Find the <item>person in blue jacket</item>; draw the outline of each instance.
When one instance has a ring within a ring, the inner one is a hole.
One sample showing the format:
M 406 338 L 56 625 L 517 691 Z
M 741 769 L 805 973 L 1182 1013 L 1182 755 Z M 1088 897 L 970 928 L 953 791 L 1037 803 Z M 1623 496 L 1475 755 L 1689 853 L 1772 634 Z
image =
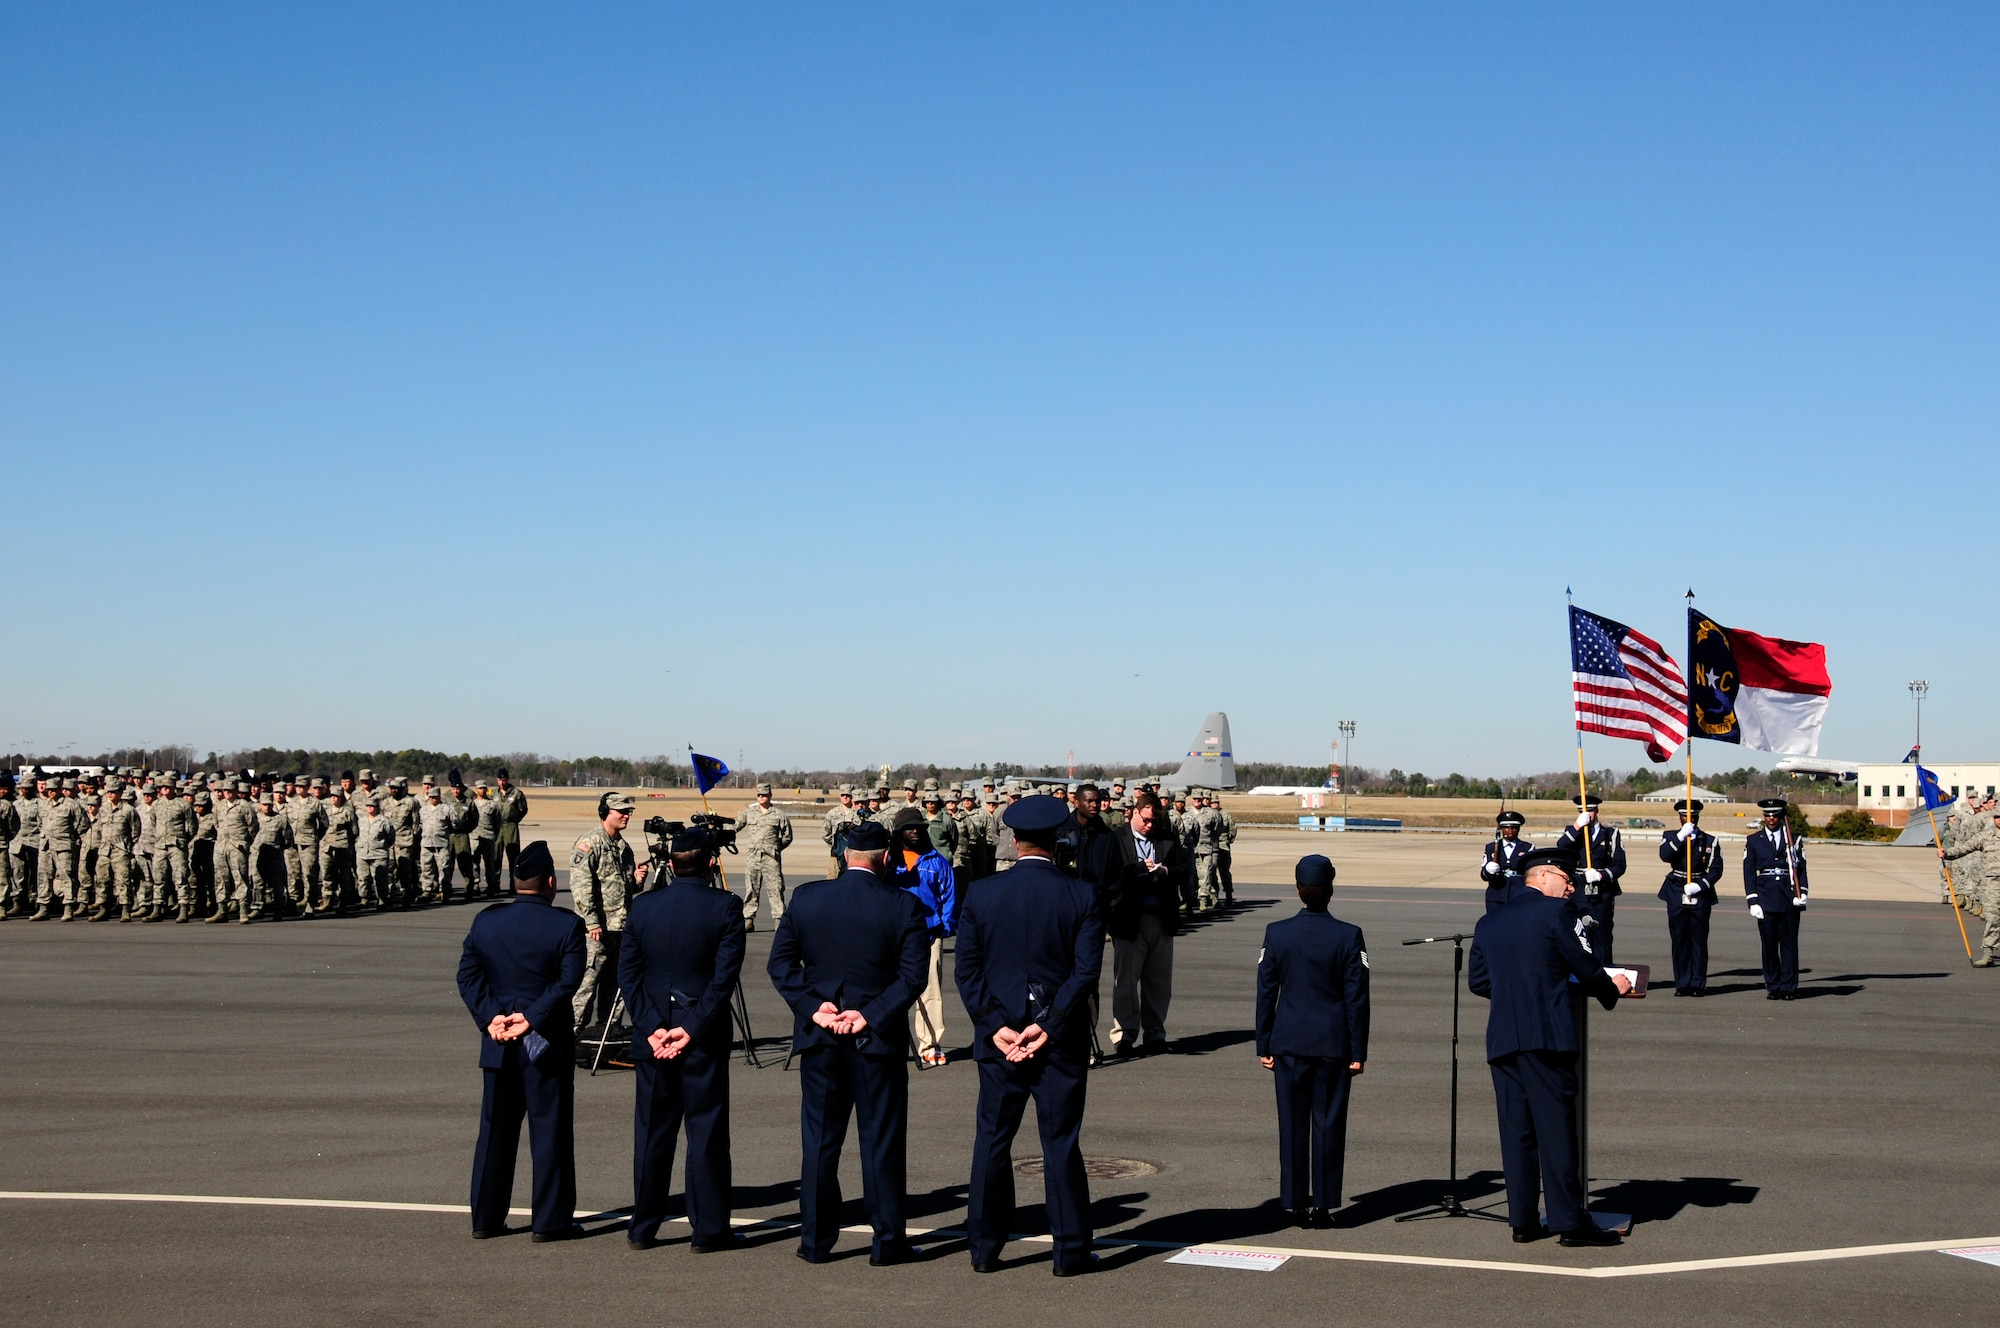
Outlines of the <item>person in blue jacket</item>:
M 1674 803 L 1683 823 L 1678 830 L 1664 830 L 1658 856 L 1670 867 L 1657 896 L 1666 903 L 1676 997 L 1701 997 L 1705 995 L 1711 914 L 1718 897 L 1716 887 L 1724 867 L 1717 839 L 1699 828 L 1702 801 L 1682 799 Z
M 921 1064 L 932 1067 L 946 1064 L 943 982 L 943 942 L 957 931 L 958 901 L 956 880 L 949 860 L 935 847 L 929 823 L 917 809 L 905 809 L 893 819 L 891 867 L 896 884 L 917 898 L 924 908 L 930 937 L 925 988 L 910 1009 L 911 1029 Z
M 532 1229 L 534 1242 L 570 1239 L 582 1232 L 574 1221 L 576 1190 L 573 1128 L 575 1067 L 571 1001 L 583 978 L 586 946 L 582 919 L 572 911 L 552 908 L 555 889 L 554 862 L 545 842 L 537 840 L 521 850 L 513 869 L 515 900 L 482 910 L 474 919 L 463 946 L 456 980 L 462 1000 L 483 1034 L 479 1059 L 484 1085 L 471 1188 L 473 1237 L 483 1240 L 506 1232 L 521 1126 L 526 1118 L 532 1162 Z
M 908 1011 L 924 984 L 930 932 L 917 897 L 897 887 L 891 874 L 887 830 L 872 821 L 849 830 L 845 869 L 838 878 L 800 885 L 778 928 L 766 968 L 774 985 L 795 1015 L 793 1048 L 799 1063 L 802 1153 L 800 1258 L 814 1264 L 828 1261 L 841 1227 L 839 1160 L 851 1115 L 859 1126 L 864 1203 L 873 1233 L 869 1262 L 877 1267 L 915 1258 L 907 1237 Z
M 1763 826 L 1747 837 L 1743 871 L 1748 910 L 1757 922 L 1761 942 L 1763 976 L 1769 1000 L 1795 1000 L 1798 980 L 1798 940 L 1802 914 L 1807 905 L 1808 881 L 1804 852 L 1791 833 L 1787 821 L 1787 802 L 1781 798 L 1767 798 L 1757 803 L 1763 814 Z
M 1510 1224 L 1517 1244 L 1555 1232 L 1564 1246 L 1618 1245 L 1618 1235 L 1600 1230 L 1588 1215 L 1578 1149 L 1578 1038 L 1572 981 L 1609 1009 L 1631 988 L 1626 977 L 1609 975 L 1594 952 L 1590 920 L 1573 905 L 1575 862 L 1559 847 L 1533 850 L 1524 861 L 1525 885 L 1508 904 L 1478 921 L 1468 961 L 1468 989 L 1491 1001 L 1485 1047 L 1494 1084 Z M 1538 1214 L 1540 1200 L 1546 1199 L 1548 1227 L 1543 1231 Z
M 1267 925 L 1258 965 L 1255 1029 L 1258 1060 L 1275 1077 L 1279 1136 L 1280 1200 L 1300 1228 L 1328 1229 L 1341 1200 L 1346 1129 L 1351 1081 L 1365 1070 L 1370 1021 L 1368 955 L 1362 930 L 1329 914 L 1336 868 L 1324 855 L 1309 855 L 1296 863 L 1295 881 L 1302 908 L 1295 916 Z
M 619 955 L 619 979 L 631 1024 L 636 1086 L 634 1126 L 634 1201 L 626 1239 L 636 1248 L 650 1248 L 667 1213 L 675 1150 L 684 1123 L 688 1140 L 685 1205 L 695 1253 L 718 1252 L 744 1243 L 732 1230 L 729 1063 L 732 1040 L 732 1000 L 745 957 L 744 923 L 736 897 L 712 883 L 716 844 L 707 828 L 694 826 L 675 834 L 667 852 L 672 876 L 631 900 Z

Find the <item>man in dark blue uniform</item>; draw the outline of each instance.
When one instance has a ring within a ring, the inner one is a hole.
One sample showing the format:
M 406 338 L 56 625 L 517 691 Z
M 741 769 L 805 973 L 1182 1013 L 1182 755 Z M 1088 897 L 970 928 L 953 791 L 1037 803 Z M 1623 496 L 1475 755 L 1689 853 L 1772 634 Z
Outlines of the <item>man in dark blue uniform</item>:
M 1575 906 L 1595 923 L 1591 945 L 1598 958 L 1605 964 L 1612 964 L 1615 900 L 1622 891 L 1621 881 L 1628 865 L 1619 830 L 1599 823 L 1600 796 L 1592 794 L 1586 799 L 1573 794 L 1570 801 L 1580 809 L 1574 823 L 1565 829 L 1555 847 L 1575 861 L 1576 887 Z
M 688 1139 L 685 1203 L 695 1253 L 714 1252 L 742 1244 L 730 1225 L 732 1175 L 729 1120 L 729 1062 L 732 1036 L 731 1003 L 744 958 L 744 924 L 736 897 L 711 882 L 716 848 L 711 832 L 699 826 L 679 831 L 668 847 L 672 876 L 631 901 L 619 956 L 619 979 L 631 1023 L 636 1085 L 634 1133 L 634 1198 L 627 1239 L 635 1249 L 651 1248 L 667 1212 L 675 1150 L 684 1120 Z
M 1505 809 L 1496 816 L 1496 837 L 1485 846 L 1481 871 L 1481 879 L 1486 888 L 1486 911 L 1490 913 L 1505 904 L 1523 883 L 1520 861 L 1535 845 L 1520 838 L 1520 830 L 1526 820 L 1520 812 Z
M 880 1266 L 913 1258 L 905 1228 L 909 1034 L 908 1009 L 925 987 L 930 938 L 922 903 L 896 885 L 889 869 L 889 834 L 880 823 L 870 822 L 848 831 L 845 871 L 837 878 L 800 885 L 780 923 L 766 969 L 778 991 L 795 1013 L 794 1051 L 799 1057 L 802 1150 L 800 1259 L 819 1264 L 828 1260 L 838 1235 L 842 1202 L 838 1171 L 850 1113 L 859 1127 L 864 1198 L 873 1233 L 869 1263 Z
M 1510 1222 L 1516 1243 L 1539 1239 L 1538 1197 L 1546 1201 L 1549 1227 L 1565 1246 L 1618 1244 L 1619 1236 L 1599 1229 L 1588 1215 L 1578 1152 L 1578 1039 L 1572 979 L 1609 1009 L 1631 986 L 1623 976 L 1609 976 L 1593 951 L 1592 928 L 1571 902 L 1573 863 L 1560 849 L 1537 849 L 1525 858 L 1526 884 L 1509 903 L 1478 922 L 1468 962 L 1468 990 L 1491 1001 L 1486 1039 L 1487 1055 L 1494 1083 Z
M 1090 999 L 1100 974 L 1105 936 L 1094 887 L 1058 868 L 1052 858 L 1069 810 L 1053 796 L 1033 795 L 1008 806 L 1002 818 L 1015 837 L 1020 859 L 1012 870 L 974 883 L 961 909 L 955 981 L 975 1030 L 974 1054 L 980 1082 L 966 1224 L 972 1266 L 981 1273 L 998 1270 L 1001 1251 L 1014 1227 L 1015 1191 L 1011 1147 L 1030 1097 L 1034 1101 L 1042 1150 L 1046 1213 L 1054 1247 L 1053 1270 L 1058 1277 L 1087 1272 L 1096 1266 L 1080 1137 L 1091 1036 Z
M 1329 914 L 1335 868 L 1325 856 L 1309 854 L 1295 865 L 1295 883 L 1303 908 L 1295 916 L 1267 925 L 1258 966 L 1255 1028 L 1257 1057 L 1276 1076 L 1281 1202 L 1301 1228 L 1331 1228 L 1331 1211 L 1341 1203 L 1346 1128 L 1351 1080 L 1365 1070 L 1370 1019 L 1368 958 L 1361 930 Z
M 474 1238 L 483 1239 L 505 1233 L 522 1121 L 527 1119 L 532 1163 L 533 1241 L 565 1240 L 581 1232 L 574 1221 L 576 1190 L 573 1131 L 574 1049 L 570 1001 L 582 980 L 586 948 L 582 920 L 571 911 L 554 909 L 554 864 L 545 842 L 536 841 L 520 852 L 513 870 L 516 897 L 512 902 L 484 909 L 474 920 L 463 947 L 456 981 L 463 1001 L 482 1033 L 480 1058 L 484 1082 L 479 1136 L 473 1163 L 471 1209 Z
M 1798 940 L 1801 917 L 1807 903 L 1807 869 L 1802 847 L 1794 840 L 1787 823 L 1787 802 L 1781 798 L 1768 798 L 1757 803 L 1763 814 L 1763 826 L 1748 837 L 1743 865 L 1744 883 L 1749 911 L 1757 921 L 1762 949 L 1762 965 L 1768 1000 L 1795 1000 L 1798 977 Z
M 1718 897 L 1716 890 L 1723 868 L 1718 842 L 1697 825 L 1704 803 L 1682 799 L 1674 803 L 1683 823 L 1679 829 L 1663 831 L 1659 856 L 1670 868 L 1657 895 L 1666 903 L 1676 997 L 1701 997 L 1705 994 L 1711 914 Z

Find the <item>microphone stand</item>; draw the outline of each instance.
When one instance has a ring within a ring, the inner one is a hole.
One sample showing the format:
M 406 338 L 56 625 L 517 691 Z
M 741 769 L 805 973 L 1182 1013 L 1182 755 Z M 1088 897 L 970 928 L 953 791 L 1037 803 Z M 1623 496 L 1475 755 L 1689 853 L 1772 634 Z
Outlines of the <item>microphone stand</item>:
M 1504 1222 L 1509 1220 L 1501 1215 L 1465 1208 L 1458 1193 L 1457 1154 L 1459 1081 L 1458 1049 L 1460 1036 L 1460 978 L 1464 965 L 1464 942 L 1471 938 L 1466 933 L 1453 934 L 1404 940 L 1404 946 L 1419 945 L 1449 941 L 1453 944 L 1452 991 L 1452 1023 L 1450 1061 L 1450 1093 L 1448 1162 L 1449 1178 L 1446 1193 L 1437 1204 L 1394 1218 L 1397 1223 L 1445 1217 L 1474 1218 Z

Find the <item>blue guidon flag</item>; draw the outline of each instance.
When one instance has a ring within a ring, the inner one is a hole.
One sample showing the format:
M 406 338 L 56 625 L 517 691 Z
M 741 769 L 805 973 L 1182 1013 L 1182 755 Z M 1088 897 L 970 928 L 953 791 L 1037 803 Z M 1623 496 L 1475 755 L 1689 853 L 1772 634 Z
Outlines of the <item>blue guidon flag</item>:
M 1687 690 L 1679 667 L 1658 643 L 1622 623 L 1570 606 L 1574 723 L 1579 731 L 1643 742 L 1650 761 L 1665 762 L 1687 737 Z
M 1926 809 L 1933 811 L 1949 805 L 1956 801 L 1955 796 L 1945 794 L 1941 788 L 1935 773 L 1919 764 L 1916 768 L 1919 789 Z
M 704 795 L 730 774 L 729 767 L 722 760 L 690 751 L 691 763 L 699 790 Z

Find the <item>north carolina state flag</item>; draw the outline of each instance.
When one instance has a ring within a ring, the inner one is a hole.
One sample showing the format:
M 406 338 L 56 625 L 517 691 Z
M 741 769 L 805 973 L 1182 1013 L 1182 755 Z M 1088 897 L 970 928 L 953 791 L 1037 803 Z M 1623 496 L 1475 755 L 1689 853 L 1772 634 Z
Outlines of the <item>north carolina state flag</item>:
M 1692 608 L 1689 612 L 1689 731 L 1692 736 L 1733 743 L 1776 754 L 1814 756 L 1819 750 L 1819 735 L 1831 688 L 1823 645 L 1763 636 L 1740 629 L 1726 629 Z

